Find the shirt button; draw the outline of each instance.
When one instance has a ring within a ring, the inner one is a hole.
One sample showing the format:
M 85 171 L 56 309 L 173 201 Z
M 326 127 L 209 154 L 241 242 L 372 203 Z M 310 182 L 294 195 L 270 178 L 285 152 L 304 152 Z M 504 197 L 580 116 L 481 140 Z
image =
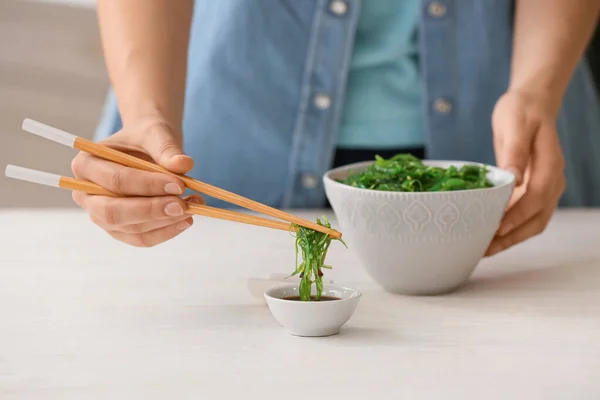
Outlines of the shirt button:
M 437 18 L 441 18 L 445 15 L 447 10 L 445 5 L 444 4 L 437 1 L 434 1 L 429 4 L 428 8 L 428 12 L 430 16 Z
M 444 114 L 448 114 L 451 112 L 452 108 L 452 104 L 447 100 L 443 98 L 439 98 L 435 100 L 433 105 L 435 109 L 438 113 Z
M 305 189 L 314 189 L 317 187 L 318 183 L 318 178 L 314 175 L 310 174 L 306 174 L 302 176 L 302 184 Z
M 341 0 L 335 0 L 330 3 L 330 4 L 329 8 L 332 13 L 338 16 L 341 16 L 346 14 L 348 9 L 348 6 L 346 2 Z
M 324 110 L 328 109 L 331 105 L 331 99 L 328 95 L 324 94 L 319 94 L 315 96 L 314 101 L 315 106 L 320 109 Z

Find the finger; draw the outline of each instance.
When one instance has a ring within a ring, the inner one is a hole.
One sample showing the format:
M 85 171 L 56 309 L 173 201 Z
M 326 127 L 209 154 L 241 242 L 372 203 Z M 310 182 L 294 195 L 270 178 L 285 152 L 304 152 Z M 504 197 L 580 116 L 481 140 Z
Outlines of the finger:
M 524 174 L 528 164 L 532 146 L 532 140 L 538 127 L 533 125 L 527 121 L 525 116 L 517 110 L 513 110 L 512 118 L 507 118 L 500 121 L 493 121 L 494 125 L 494 145 L 498 167 L 509 171 L 515 175 L 515 182 L 516 186 L 520 186 L 523 181 Z
M 73 192 L 73 199 L 78 205 L 86 210 L 98 220 L 108 225 L 115 226 L 122 226 L 142 223 L 157 219 L 164 219 L 170 217 L 184 216 L 184 211 L 187 207 L 185 203 L 181 198 L 172 196 L 145 198 L 146 197 L 115 198 L 103 196 L 89 195 L 78 192 Z
M 526 185 L 522 185 L 514 188 L 507 205 L 505 208 L 504 212 L 506 212 L 512 208 L 522 197 L 526 192 Z M 525 182 L 527 182 L 527 178 L 525 176 Z M 526 176 L 527 174 L 528 168 L 525 173 Z
M 564 176 L 561 165 L 562 156 L 558 142 L 552 137 L 556 135 L 552 132 L 541 133 L 544 137 L 536 141 L 536 143 L 531 160 L 530 176 L 527 182 L 526 192 L 507 212 L 498 231 L 499 236 L 506 235 L 523 224 L 546 207 L 548 203 L 552 204 L 554 200 L 553 193 L 558 183 Z
M 151 221 L 128 225 L 121 226 L 115 225 L 108 225 L 93 215 L 90 216 L 93 222 L 104 230 L 120 232 L 131 234 L 137 234 L 144 233 L 164 227 L 184 221 L 188 219 L 190 215 L 185 214 L 177 217 L 170 217 L 162 219 L 151 220 Z M 182 199 L 186 202 L 197 204 L 204 204 L 204 199 L 198 195 L 191 195 Z
M 193 194 L 183 198 L 184 201 L 196 204 L 205 205 L 206 203 L 205 199 L 200 195 L 196 194 Z
M 181 216 L 162 219 L 158 219 L 140 223 L 120 226 L 118 225 L 109 225 L 99 219 L 93 215 L 90 215 L 91 220 L 102 229 L 108 232 L 120 232 L 130 234 L 137 234 L 146 233 L 158 229 L 179 223 L 188 219 L 191 216 L 186 214 Z
M 95 157 L 85 153 L 80 153 L 73 159 L 72 168 L 74 174 L 76 178 L 91 181 L 118 195 L 127 196 L 152 196 L 181 195 L 185 187 L 182 181 L 175 177 L 166 174 L 149 172 L 139 170 L 122 166 L 118 164 Z
M 553 199 L 546 208 L 532 218 L 520 227 L 516 229 L 504 236 L 496 236 L 490 245 L 486 254 L 486 256 L 491 256 L 509 248 L 525 240 L 542 232 L 546 227 L 558 205 L 561 196 L 565 188 L 565 180 L 563 176 L 556 185 L 552 197 Z
M 524 241 L 543 232 L 547 225 L 554 211 L 553 206 L 537 214 L 532 218 L 505 236 L 497 236 L 492 242 L 486 254 L 487 257 L 492 256 Z
M 108 232 L 114 238 L 125 243 L 138 247 L 152 247 L 174 238 L 186 230 L 193 225 L 193 218 L 190 217 L 184 221 L 148 232 L 141 234 L 128 234 L 120 232 Z
M 158 164 L 176 173 L 183 174 L 188 172 L 193 168 L 194 164 L 193 160 L 188 156 L 184 154 L 182 147 L 171 127 L 167 123 L 153 124 L 143 136 L 141 144 L 143 148 L 154 160 Z

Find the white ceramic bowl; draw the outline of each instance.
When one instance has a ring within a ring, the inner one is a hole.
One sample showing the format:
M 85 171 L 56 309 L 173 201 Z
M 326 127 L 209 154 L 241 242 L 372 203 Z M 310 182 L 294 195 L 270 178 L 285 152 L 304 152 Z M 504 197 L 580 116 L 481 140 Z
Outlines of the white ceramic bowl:
M 324 285 L 323 296 L 328 296 L 340 298 L 339 300 L 303 302 L 284 299 L 288 297 L 299 296 L 299 285 L 285 285 L 268 290 L 264 295 L 270 310 L 274 317 L 290 335 L 307 337 L 328 336 L 339 333 L 342 326 L 348 322 L 355 310 L 362 295 L 360 291 L 350 288 L 332 285 Z
M 496 232 L 514 187 L 514 176 L 509 172 L 489 166 L 488 178 L 495 186 L 491 188 L 446 192 L 387 192 L 356 188 L 337 182 L 350 174 L 365 170 L 372 162 L 366 162 L 345 166 L 329 171 L 323 178 L 327 196 L 335 213 L 345 240 L 349 247 L 358 257 L 370 276 L 386 290 L 393 293 L 419 295 L 430 295 L 446 293 L 455 289 L 468 279 L 485 253 Z M 451 165 L 460 166 L 473 163 L 453 161 L 423 161 L 428 165 L 446 167 Z

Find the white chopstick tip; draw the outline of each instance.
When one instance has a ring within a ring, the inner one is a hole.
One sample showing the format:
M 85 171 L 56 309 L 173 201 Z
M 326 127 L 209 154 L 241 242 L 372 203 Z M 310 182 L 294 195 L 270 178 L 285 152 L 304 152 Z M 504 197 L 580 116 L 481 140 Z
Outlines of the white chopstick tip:
M 19 179 L 20 173 L 24 168 L 13 165 L 7 165 L 5 169 L 5 176 L 10 178 Z
M 13 177 L 13 172 L 16 166 L 12 165 L 7 165 L 5 169 L 5 176 L 11 178 Z
M 77 136 L 42 123 L 28 118 L 25 118 L 22 124 L 22 128 L 23 130 L 66 146 L 73 148 L 76 140 Z
M 13 165 L 7 165 L 5 172 L 5 176 L 15 179 L 54 187 L 59 187 L 60 181 L 61 176 L 41 171 L 26 168 Z

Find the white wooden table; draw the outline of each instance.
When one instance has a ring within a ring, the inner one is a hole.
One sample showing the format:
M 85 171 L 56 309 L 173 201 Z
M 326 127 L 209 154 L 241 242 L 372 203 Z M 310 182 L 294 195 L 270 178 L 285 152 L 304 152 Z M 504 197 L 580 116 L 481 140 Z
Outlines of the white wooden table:
M 78 211 L 1 211 L 0 222 L 0 400 L 25 399 L 320 399 L 600 399 L 600 211 L 559 212 L 545 234 L 500 256 L 482 262 L 469 283 L 453 294 L 441 297 L 404 297 L 387 294 L 373 284 L 350 252 L 339 245 L 331 247 L 330 260 L 335 269 L 327 275 L 337 282 L 361 288 L 365 292 L 355 315 L 339 335 L 327 338 L 300 338 L 289 336 L 280 328 L 262 302 L 251 297 L 246 287 L 246 278 L 292 271 L 294 260 L 293 240 L 288 233 L 199 218 L 194 227 L 172 242 L 150 249 L 135 249 L 112 240 Z M 313 211 L 302 215 L 310 219 L 321 214 Z

